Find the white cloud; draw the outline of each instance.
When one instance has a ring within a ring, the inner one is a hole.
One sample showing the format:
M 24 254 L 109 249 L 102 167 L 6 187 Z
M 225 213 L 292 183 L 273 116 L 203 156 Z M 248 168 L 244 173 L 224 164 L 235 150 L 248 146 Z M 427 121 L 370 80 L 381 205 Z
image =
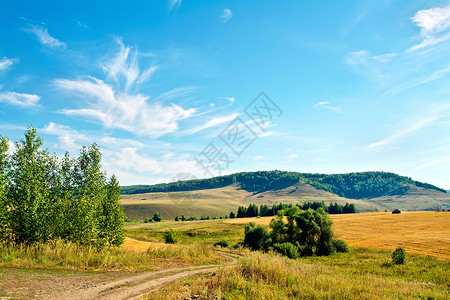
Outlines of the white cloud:
M 226 23 L 227 22 L 231 19 L 233 15 L 231 10 L 227 8 L 225 10 L 224 8 L 222 15 L 221 14 L 220 18 L 222 21 L 222 23 Z
M 104 166 L 109 170 L 114 172 L 112 173 L 122 173 L 126 172 L 142 174 L 167 174 L 169 178 L 174 175 L 183 172 L 192 172 L 197 169 L 195 161 L 188 155 L 175 156 L 172 152 L 155 158 L 149 158 L 138 153 L 138 149 L 135 147 L 124 147 L 117 151 L 106 150 L 102 152 L 105 154 Z
M 415 45 L 406 51 L 413 51 L 425 47 L 432 46 L 450 39 L 450 32 L 448 32 L 450 28 L 450 6 L 446 7 L 438 8 L 432 8 L 428 9 L 420 10 L 415 14 L 412 20 L 420 29 L 420 36 L 423 40 L 419 44 Z
M 265 157 L 260 155 L 259 156 L 255 156 L 254 159 L 257 160 L 261 160 Z
M 217 97 L 217 99 L 222 99 L 227 100 L 231 103 L 234 103 L 236 99 L 233 97 Z
M 10 59 L 6 57 L 2 57 L 4 58 L 0 59 L 0 72 L 8 70 L 17 62 L 18 62 L 18 59 Z
M 35 25 L 31 25 L 31 26 L 23 31 L 28 32 L 29 32 L 34 34 L 38 40 L 43 46 L 47 46 L 51 48 L 66 48 L 66 43 L 63 42 L 53 37 L 48 33 L 48 29 L 40 26 Z
M 104 127 L 122 129 L 130 132 L 153 137 L 158 137 L 165 134 L 174 132 L 178 130 L 178 121 L 189 117 L 197 111 L 192 108 L 186 110 L 175 104 L 164 106 L 162 104 L 155 102 L 150 103 L 149 97 L 140 94 L 134 95 L 114 91 L 113 87 L 96 78 L 91 78 L 91 80 L 74 80 L 58 79 L 53 82 L 60 89 L 70 92 L 74 92 L 81 96 L 86 100 L 88 108 L 74 109 L 65 109 L 61 111 L 63 114 L 75 116 L 79 116 L 100 122 Z
M 89 141 L 89 138 L 85 135 L 67 126 L 50 122 L 47 126 L 42 129 L 42 132 L 48 134 L 57 136 L 60 143 L 58 146 L 66 151 L 72 150 L 73 151 L 77 151 L 81 146 L 75 143 L 78 141 Z
M 292 158 L 296 158 L 299 156 L 296 154 L 291 154 L 287 156 L 289 157 L 288 158 L 294 159 Z
M 400 139 L 414 132 L 431 125 L 437 121 L 445 117 L 448 117 L 450 110 L 450 105 L 444 106 L 441 105 L 436 108 L 432 109 L 427 115 L 412 121 L 410 126 L 404 128 L 399 130 L 393 134 L 381 140 L 363 147 L 366 150 L 370 150 L 382 147 L 396 142 Z
M 315 104 L 314 103 L 313 108 L 315 108 L 319 107 L 323 108 L 339 113 L 343 110 L 339 107 L 331 106 L 329 102 L 319 102 Z
M 163 104 L 167 101 L 171 101 L 175 98 L 189 93 L 194 87 L 173 89 L 151 100 L 149 96 L 138 93 L 130 93 L 128 88 L 138 89 L 141 83 L 145 82 L 157 70 L 157 66 L 152 66 L 142 72 L 140 71 L 138 61 L 138 51 L 124 45 L 120 37 L 116 37 L 115 41 L 119 46 L 118 51 L 110 58 L 105 60 L 101 65 L 106 74 L 107 82 L 91 76 L 87 79 L 70 80 L 66 79 L 57 79 L 53 81 L 54 86 L 77 97 L 83 100 L 76 109 L 64 109 L 59 112 L 68 115 L 82 117 L 101 124 L 107 128 L 117 128 L 140 135 L 144 135 L 152 137 L 157 137 L 178 131 L 178 122 L 192 116 L 196 112 L 195 108 L 184 109 L 175 103 Z
M 179 8 L 182 2 L 182 0 L 169 0 L 169 10 L 171 11 L 175 9 L 175 10 Z
M 124 78 L 125 89 L 128 90 L 131 85 L 136 84 L 140 84 L 145 82 L 150 79 L 151 75 L 159 68 L 156 66 L 151 66 L 142 72 L 140 71 L 138 63 L 138 58 L 139 54 L 137 50 L 136 50 L 131 47 L 125 46 L 121 38 L 119 37 L 115 37 L 115 41 L 119 46 L 119 50 L 112 59 L 108 59 L 106 63 L 102 64 L 102 69 L 107 73 L 107 79 L 112 80 L 117 83 L 120 83 L 121 79 Z
M 202 125 L 191 129 L 186 130 L 181 134 L 194 134 L 209 128 L 214 127 L 221 124 L 230 122 L 240 115 L 237 113 L 232 113 L 232 114 L 225 116 L 218 117 L 214 117 L 212 118 Z
M 20 107 L 32 107 L 37 106 L 40 99 L 38 95 L 22 93 L 12 92 L 3 92 L 1 93 L 0 94 L 0 103 L 2 102 L 11 104 L 16 105 Z

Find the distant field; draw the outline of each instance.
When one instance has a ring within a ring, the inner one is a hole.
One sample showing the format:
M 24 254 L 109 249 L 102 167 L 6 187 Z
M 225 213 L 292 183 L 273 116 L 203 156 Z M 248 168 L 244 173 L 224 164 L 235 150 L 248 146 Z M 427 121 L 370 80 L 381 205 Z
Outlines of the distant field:
M 367 213 L 357 214 L 335 215 L 330 216 L 334 220 L 333 230 L 336 237 L 344 240 L 352 247 L 361 247 L 388 250 L 393 250 L 399 246 L 404 247 L 408 252 L 423 255 L 427 255 L 444 259 L 450 259 L 450 213 L 424 212 L 405 212 L 399 215 L 377 212 L 379 213 Z M 245 224 L 249 222 L 256 222 L 260 224 L 268 225 L 273 217 L 266 217 L 262 218 L 253 218 L 233 219 L 225 220 L 226 223 L 239 224 Z

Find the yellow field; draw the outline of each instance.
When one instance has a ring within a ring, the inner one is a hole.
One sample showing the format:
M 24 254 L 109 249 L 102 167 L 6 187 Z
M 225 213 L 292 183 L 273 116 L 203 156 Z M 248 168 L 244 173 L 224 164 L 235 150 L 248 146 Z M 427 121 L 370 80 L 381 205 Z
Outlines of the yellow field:
M 376 213 L 346 214 L 344 215 L 330 215 L 334 222 L 333 229 L 335 237 L 345 240 L 352 247 L 361 247 L 377 249 L 392 250 L 399 246 L 404 247 L 407 252 L 411 253 L 436 257 L 443 259 L 450 259 L 450 213 L 442 212 L 404 212 L 398 215 L 394 215 L 390 213 L 378 212 Z M 266 217 L 262 218 L 253 218 L 231 219 L 224 221 L 232 223 L 241 223 L 256 222 L 260 224 L 268 225 L 273 217 Z

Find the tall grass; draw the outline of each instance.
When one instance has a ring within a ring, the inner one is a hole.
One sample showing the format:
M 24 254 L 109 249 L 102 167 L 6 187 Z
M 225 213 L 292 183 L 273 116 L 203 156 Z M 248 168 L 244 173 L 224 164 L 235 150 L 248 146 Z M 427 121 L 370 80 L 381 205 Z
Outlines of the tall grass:
M 148 296 L 148 299 L 169 299 L 190 297 L 196 294 L 205 297 L 216 297 L 220 299 L 371 299 L 395 299 L 416 298 L 445 299 L 450 296 L 449 292 L 448 269 L 440 275 L 445 277 L 435 282 L 422 281 L 419 276 L 410 280 L 399 278 L 392 278 L 387 274 L 372 271 L 368 268 L 358 269 L 358 261 L 353 264 L 354 272 L 352 273 L 345 269 L 335 268 L 317 261 L 313 264 L 300 260 L 293 260 L 271 253 L 254 253 L 241 260 L 238 266 L 232 269 L 224 269 L 213 276 L 194 279 L 183 280 Z M 374 269 L 389 267 L 381 260 L 376 262 L 371 262 Z M 401 270 L 396 271 L 401 274 Z
M 212 252 L 210 247 L 193 245 L 189 246 L 179 245 L 172 245 L 165 247 L 159 247 L 155 249 L 151 247 L 145 253 L 120 248 L 100 249 L 93 246 L 81 245 L 61 240 L 56 240 L 46 243 L 37 243 L 30 245 L 20 245 L 4 242 L 0 244 L 0 266 L 28 267 L 49 268 L 70 268 L 90 270 L 154 270 L 159 268 L 162 261 L 169 264 L 174 263 L 180 264 L 189 263 L 205 264 L 206 263 L 213 263 L 218 261 L 217 255 Z M 168 263 L 167 259 L 171 259 Z

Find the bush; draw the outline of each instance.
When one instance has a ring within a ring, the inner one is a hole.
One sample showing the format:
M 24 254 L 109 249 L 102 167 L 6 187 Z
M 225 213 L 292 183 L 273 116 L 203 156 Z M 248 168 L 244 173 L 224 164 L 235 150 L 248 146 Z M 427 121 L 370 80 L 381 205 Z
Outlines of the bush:
M 217 242 L 213 245 L 217 247 L 218 246 L 225 248 L 229 246 L 229 245 L 228 241 L 224 240 L 222 240 Z
M 153 217 L 153 221 L 158 222 L 160 222 L 162 219 L 161 214 L 159 212 L 155 212 Z
M 174 244 L 178 242 L 178 236 L 176 232 L 171 228 L 165 232 L 164 235 L 164 239 L 166 244 Z
M 287 242 L 283 243 L 277 243 L 273 245 L 275 251 L 279 253 L 292 259 L 294 259 L 298 257 L 299 256 L 298 249 L 296 246 L 291 243 Z
M 332 241 L 335 251 L 339 253 L 339 252 L 343 253 L 348 252 L 350 252 L 350 249 L 346 242 L 340 239 L 333 239 Z
M 399 264 L 405 264 L 406 262 L 407 256 L 406 252 L 402 247 L 398 247 L 392 254 L 392 261 L 393 263 L 398 265 Z
M 267 250 L 269 246 L 270 246 L 272 242 L 269 231 L 265 226 L 261 225 L 257 225 L 253 222 L 250 223 L 245 226 L 245 233 L 244 244 L 253 250 Z

